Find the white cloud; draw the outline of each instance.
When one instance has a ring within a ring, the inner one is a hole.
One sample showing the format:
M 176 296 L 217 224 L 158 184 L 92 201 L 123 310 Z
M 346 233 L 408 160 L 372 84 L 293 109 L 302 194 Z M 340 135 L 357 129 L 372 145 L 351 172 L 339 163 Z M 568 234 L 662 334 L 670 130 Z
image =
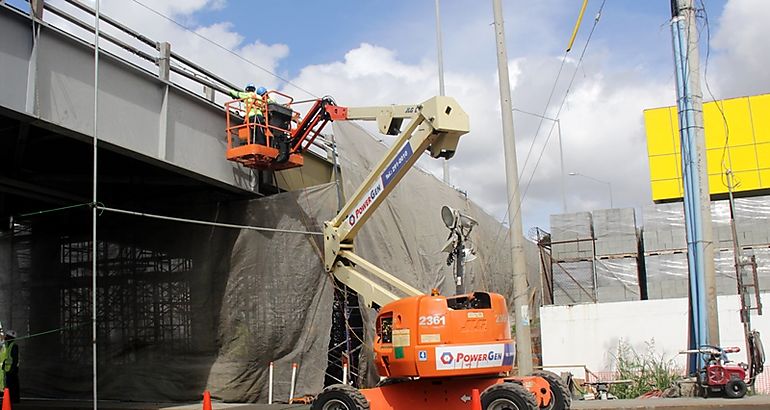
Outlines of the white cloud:
M 770 2 L 763 0 L 729 0 L 718 20 L 719 24 L 715 31 L 712 43 L 714 49 L 713 71 L 709 72 L 708 79 L 715 91 L 717 99 L 770 92 L 770 56 L 766 51 L 767 40 L 770 36 L 770 27 L 767 23 L 770 19 Z M 712 14 L 712 26 L 716 20 Z
M 643 72 L 626 72 L 611 76 L 595 75 L 577 80 L 561 118 L 564 135 L 565 161 L 571 169 L 612 182 L 617 205 L 638 206 L 649 202 L 647 161 L 642 116 L 643 109 L 673 101 L 673 86 L 646 80 Z M 446 87 L 468 113 L 471 120 L 471 133 L 463 137 L 455 157 L 450 163 L 453 184 L 466 191 L 496 217 L 502 218 L 505 213 L 506 197 L 499 100 L 496 72 L 459 73 L 449 70 L 446 74 Z M 435 65 L 429 61 L 411 65 L 399 61 L 394 51 L 366 44 L 347 53 L 343 61 L 305 67 L 294 81 L 301 84 L 322 84 L 325 92 L 333 94 L 339 104 L 353 106 L 419 102 L 435 94 L 437 79 Z M 536 171 L 524 205 L 524 214 L 527 225 L 547 226 L 548 213 L 561 212 L 560 174 L 555 132 Z M 541 111 L 561 59 L 550 58 L 520 58 L 510 62 L 515 105 L 530 111 Z M 591 181 L 568 180 L 571 211 L 607 206 L 607 195 L 604 186 L 591 186 Z M 518 162 L 522 168 L 536 126 L 536 121 L 516 116 Z M 532 170 L 550 125 L 546 121 L 527 168 Z M 441 166 L 439 161 L 434 161 L 427 168 L 439 175 Z M 566 82 L 557 88 L 556 96 L 563 95 Z M 522 186 L 528 180 L 531 170 L 522 174 Z M 568 63 L 565 72 L 574 71 L 574 62 Z
M 189 59 L 221 77 L 239 85 L 251 82 L 262 84 L 269 88 L 276 88 L 280 81 L 271 74 L 279 71 L 279 62 L 289 56 L 289 47 L 284 44 L 266 44 L 258 40 L 246 42 L 245 37 L 236 31 L 231 22 L 219 22 L 208 25 L 197 24 L 195 17 L 198 13 L 221 8 L 227 3 L 223 0 L 158 1 L 142 2 L 147 8 L 134 1 L 113 0 L 101 2 L 101 13 L 115 19 L 155 41 L 170 43 L 173 51 Z M 101 23 L 101 29 L 125 42 L 151 54 L 156 52 L 140 42 L 105 23 Z M 55 0 L 54 4 L 62 9 L 87 21 L 94 19 L 61 0 Z M 90 42 L 92 35 L 88 35 L 48 13 L 45 18 L 57 21 L 57 25 L 65 25 L 71 32 L 78 33 Z M 105 41 L 102 46 L 129 59 L 130 55 Z M 154 70 L 151 64 L 140 62 L 139 64 L 149 69 Z M 237 57 L 239 55 L 250 62 Z

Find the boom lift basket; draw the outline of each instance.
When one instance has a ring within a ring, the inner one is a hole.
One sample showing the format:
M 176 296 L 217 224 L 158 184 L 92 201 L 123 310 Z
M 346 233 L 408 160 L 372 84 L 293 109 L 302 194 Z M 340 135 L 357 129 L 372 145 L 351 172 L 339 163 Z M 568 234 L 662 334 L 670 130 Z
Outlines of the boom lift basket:
M 275 91 L 270 91 L 253 103 L 250 98 L 232 100 L 225 103 L 227 118 L 227 159 L 240 163 L 246 167 L 261 170 L 280 170 L 304 166 L 303 152 L 307 150 L 325 126 L 331 119 L 326 107 L 335 105 L 330 97 L 312 100 L 314 103 L 303 119 L 293 108 L 294 101 L 291 96 Z M 255 104 L 260 107 L 264 117 L 262 124 L 254 117 L 247 116 Z M 275 103 L 271 97 L 276 95 L 281 96 L 282 103 Z

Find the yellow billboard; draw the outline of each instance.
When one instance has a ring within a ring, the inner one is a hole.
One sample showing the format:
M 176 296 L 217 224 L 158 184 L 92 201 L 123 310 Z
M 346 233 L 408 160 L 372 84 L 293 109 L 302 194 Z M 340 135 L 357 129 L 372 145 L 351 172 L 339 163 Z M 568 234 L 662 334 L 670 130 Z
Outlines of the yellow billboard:
M 770 94 L 745 97 L 710 102 L 703 105 L 710 194 L 724 194 L 728 192 L 725 168 L 732 169 L 734 176 L 734 192 L 750 191 L 770 188 Z M 644 110 L 652 195 L 653 201 L 657 202 L 682 198 L 683 192 L 679 127 L 676 106 Z

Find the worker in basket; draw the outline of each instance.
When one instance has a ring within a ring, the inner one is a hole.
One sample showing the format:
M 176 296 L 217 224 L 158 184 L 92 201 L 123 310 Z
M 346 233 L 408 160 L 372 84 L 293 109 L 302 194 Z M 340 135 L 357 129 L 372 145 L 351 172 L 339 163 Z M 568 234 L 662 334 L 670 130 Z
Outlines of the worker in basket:
M 261 86 L 258 88 L 252 83 L 245 85 L 244 92 L 235 90 L 231 90 L 229 94 L 234 98 L 241 99 L 245 105 L 246 119 L 246 124 L 251 128 L 250 139 L 247 143 L 250 144 L 254 143 L 264 145 L 266 144 L 265 129 L 265 123 L 263 111 L 266 107 L 266 102 L 264 97 L 267 92 L 266 88 Z

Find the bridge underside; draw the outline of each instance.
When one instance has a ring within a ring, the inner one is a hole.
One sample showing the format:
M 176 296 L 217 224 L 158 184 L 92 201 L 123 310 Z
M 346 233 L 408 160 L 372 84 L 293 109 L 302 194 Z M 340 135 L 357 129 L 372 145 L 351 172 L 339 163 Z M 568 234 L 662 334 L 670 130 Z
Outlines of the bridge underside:
M 0 215 L 4 218 L 56 208 L 92 202 L 93 176 L 93 148 L 92 144 L 39 125 L 26 116 L 0 111 Z M 179 209 L 180 205 L 194 198 L 211 203 L 248 198 L 257 196 L 242 191 L 238 192 L 204 182 L 196 178 L 142 161 L 120 152 L 114 149 L 100 148 L 98 152 L 98 198 L 105 206 L 147 212 L 156 212 Z

